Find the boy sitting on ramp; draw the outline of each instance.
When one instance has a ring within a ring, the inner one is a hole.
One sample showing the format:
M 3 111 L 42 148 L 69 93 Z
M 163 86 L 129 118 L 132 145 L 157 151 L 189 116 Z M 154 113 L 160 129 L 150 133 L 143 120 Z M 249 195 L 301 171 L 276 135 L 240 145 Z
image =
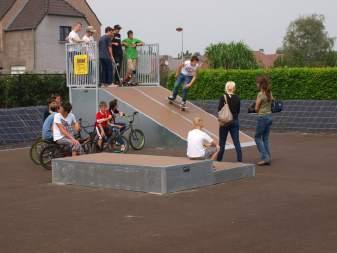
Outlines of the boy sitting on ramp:
M 188 90 L 192 87 L 196 80 L 197 75 L 197 71 L 200 65 L 199 64 L 199 59 L 197 56 L 193 56 L 191 59 L 186 61 L 178 67 L 176 74 L 176 79 L 177 77 L 173 90 L 172 95 L 167 98 L 171 101 L 175 101 L 179 91 L 180 86 L 184 83 L 182 94 L 182 101 L 181 106 L 185 108 L 188 94 Z

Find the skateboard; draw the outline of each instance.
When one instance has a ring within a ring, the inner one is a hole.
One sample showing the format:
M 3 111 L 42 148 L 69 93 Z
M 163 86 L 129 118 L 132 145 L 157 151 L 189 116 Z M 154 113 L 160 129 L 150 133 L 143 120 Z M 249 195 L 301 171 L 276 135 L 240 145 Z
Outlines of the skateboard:
M 185 110 L 189 108 L 185 105 L 186 106 L 182 106 L 181 102 L 182 104 L 182 101 L 181 100 L 177 100 L 176 98 L 176 100 L 172 100 L 168 99 L 168 103 L 172 105 L 178 106 L 179 107 L 181 111 L 187 111 Z

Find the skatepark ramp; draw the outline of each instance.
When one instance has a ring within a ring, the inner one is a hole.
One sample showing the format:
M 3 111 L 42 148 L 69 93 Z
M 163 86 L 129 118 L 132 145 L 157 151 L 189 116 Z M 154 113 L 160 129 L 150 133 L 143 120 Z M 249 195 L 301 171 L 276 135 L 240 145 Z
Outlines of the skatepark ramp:
M 218 123 L 217 118 L 191 103 L 188 101 L 186 111 L 182 112 L 178 106 L 169 104 L 167 98 L 170 94 L 170 91 L 162 87 L 147 87 L 140 86 L 136 87 L 112 88 L 99 89 L 99 100 L 108 101 L 113 99 L 117 99 L 121 110 L 130 113 L 137 110 L 140 114 L 136 126 L 144 131 L 146 136 L 146 145 L 151 147 L 186 146 L 187 133 L 192 129 L 192 122 L 195 117 L 202 117 L 205 126 L 204 130 L 215 140 L 218 141 Z M 94 92 L 86 90 L 74 90 L 72 94 L 72 99 L 75 113 L 80 117 L 90 122 L 94 122 L 95 110 L 94 104 L 89 101 L 95 101 L 95 96 Z M 244 147 L 255 145 L 253 138 L 241 132 L 240 139 L 243 148 Z M 233 148 L 232 141 L 229 136 L 228 141 L 227 148 Z

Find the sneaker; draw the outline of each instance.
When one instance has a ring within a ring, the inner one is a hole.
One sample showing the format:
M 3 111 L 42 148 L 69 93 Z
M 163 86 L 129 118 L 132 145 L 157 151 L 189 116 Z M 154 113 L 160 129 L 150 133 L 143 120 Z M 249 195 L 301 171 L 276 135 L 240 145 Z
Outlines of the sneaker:
M 172 95 L 168 97 L 169 100 L 174 101 L 175 99 Z
M 181 102 L 181 106 L 184 107 L 186 107 L 186 102 L 182 101 L 184 102 Z

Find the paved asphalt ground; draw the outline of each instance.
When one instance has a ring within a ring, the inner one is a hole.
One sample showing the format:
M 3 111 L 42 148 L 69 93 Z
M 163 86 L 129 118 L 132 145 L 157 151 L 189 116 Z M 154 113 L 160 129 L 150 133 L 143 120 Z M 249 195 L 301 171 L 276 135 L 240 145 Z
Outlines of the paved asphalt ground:
M 337 135 L 327 135 L 273 134 L 272 138 L 274 163 L 271 167 L 258 168 L 256 178 L 234 182 L 166 196 L 161 196 L 113 190 L 55 186 L 51 185 L 51 173 L 32 164 L 28 157 L 28 150 L 0 151 L 0 253 L 25 252 L 40 253 L 133 252 L 138 253 L 169 252 L 246 253 L 291 253 L 295 252 L 316 253 L 337 253 Z M 246 162 L 254 162 L 258 160 L 255 148 L 248 148 L 244 153 Z M 234 156 L 232 151 L 227 153 L 227 160 L 233 161 Z M 176 156 L 184 153 L 175 151 Z M 156 153 L 163 154 L 163 150 Z

